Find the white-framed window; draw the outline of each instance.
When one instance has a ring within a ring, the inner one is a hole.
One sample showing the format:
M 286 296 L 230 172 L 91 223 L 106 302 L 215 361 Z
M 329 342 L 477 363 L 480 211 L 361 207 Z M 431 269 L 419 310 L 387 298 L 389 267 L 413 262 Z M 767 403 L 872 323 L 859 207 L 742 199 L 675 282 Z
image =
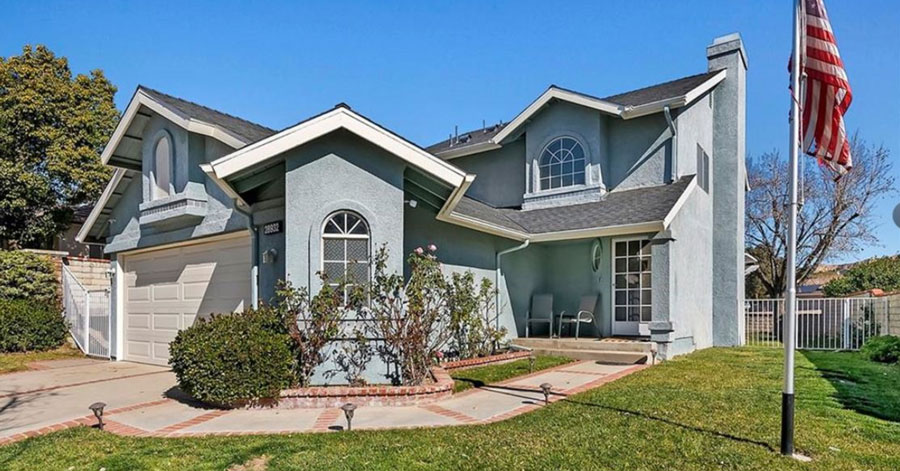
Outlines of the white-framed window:
M 354 211 L 342 210 L 331 214 L 326 218 L 322 228 L 322 265 L 321 270 L 328 284 L 336 287 L 343 280 L 350 285 L 368 282 L 370 274 L 370 233 L 369 226 L 365 219 Z
M 575 138 L 564 136 L 552 140 L 541 152 L 538 168 L 539 176 L 538 183 L 540 191 L 585 184 L 585 170 L 586 158 L 583 146 Z
M 155 141 L 153 156 L 153 170 L 152 179 L 151 199 L 159 199 L 169 196 L 171 191 L 173 159 L 173 152 L 171 138 L 165 133 Z
M 652 318 L 651 251 L 651 241 L 647 239 L 634 239 L 630 240 L 617 240 L 613 242 L 614 294 L 614 319 L 618 322 L 628 322 L 649 323 Z

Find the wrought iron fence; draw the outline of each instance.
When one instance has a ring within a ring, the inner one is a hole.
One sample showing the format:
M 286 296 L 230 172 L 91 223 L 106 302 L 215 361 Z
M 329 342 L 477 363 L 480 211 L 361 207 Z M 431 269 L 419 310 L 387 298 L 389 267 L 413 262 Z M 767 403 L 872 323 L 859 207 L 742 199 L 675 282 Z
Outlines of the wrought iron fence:
M 110 294 L 108 289 L 88 290 L 67 267 L 63 264 L 62 275 L 63 307 L 65 318 L 69 326 L 70 332 L 78 347 L 85 353 L 89 355 L 110 358 L 110 353 L 111 324 L 110 319 Z
M 797 300 L 797 348 L 812 350 L 858 350 L 867 339 L 874 336 L 887 334 L 890 324 L 889 300 L 885 298 L 807 298 Z M 767 346 L 781 346 L 783 337 L 783 320 L 785 313 L 784 298 L 776 299 L 745 299 L 745 341 L 746 345 Z

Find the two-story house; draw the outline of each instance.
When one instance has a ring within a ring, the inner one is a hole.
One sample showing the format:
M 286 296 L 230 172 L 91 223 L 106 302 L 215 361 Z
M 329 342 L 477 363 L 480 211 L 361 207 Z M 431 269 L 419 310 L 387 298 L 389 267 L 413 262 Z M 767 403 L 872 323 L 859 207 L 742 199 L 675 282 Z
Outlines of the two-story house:
M 555 311 L 574 311 L 583 295 L 597 295 L 594 323 L 582 327 L 582 335 L 645 337 L 656 343 L 663 359 L 711 345 L 738 345 L 742 338 L 745 93 L 746 56 L 738 34 L 716 39 L 707 49 L 708 69 L 688 77 L 603 98 L 552 86 L 509 121 L 460 134 L 423 149 L 343 104 L 279 132 L 142 86 L 137 89 L 101 158 L 116 172 L 78 236 L 79 241 L 104 241 L 113 265 L 113 357 L 156 364 L 168 361 L 168 341 L 200 315 L 238 310 L 272 298 L 278 279 L 317 290 L 317 272 L 360 279 L 370 276 L 370 255 L 381 245 L 391 251 L 391 269 L 403 273 L 405 255 L 417 247 L 435 243 L 446 270 L 470 270 L 497 283 L 499 320 L 511 337 L 524 336 L 532 295 L 552 293 Z

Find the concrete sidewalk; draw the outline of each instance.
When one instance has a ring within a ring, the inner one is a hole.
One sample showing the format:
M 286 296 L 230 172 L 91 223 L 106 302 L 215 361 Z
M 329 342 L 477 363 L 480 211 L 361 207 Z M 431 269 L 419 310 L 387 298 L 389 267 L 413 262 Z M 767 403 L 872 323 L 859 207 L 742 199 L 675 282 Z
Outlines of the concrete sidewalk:
M 130 399 L 132 404 L 123 406 L 124 401 L 111 402 L 105 417 L 107 431 L 128 436 L 179 437 L 192 436 L 324 432 L 343 429 L 346 424 L 343 412 L 337 408 L 302 409 L 224 410 L 204 408 L 188 401 L 171 398 L 161 399 L 161 383 L 174 381 L 169 372 L 126 379 L 121 388 L 109 389 L 117 392 L 116 397 L 128 394 L 129 398 L 144 397 L 146 402 Z M 568 364 L 460 393 L 434 403 L 415 406 L 391 407 L 376 406 L 358 407 L 353 420 L 353 429 L 380 429 L 430 427 L 488 423 L 503 420 L 541 407 L 544 398 L 538 386 L 546 382 L 553 385 L 552 401 L 599 386 L 646 367 L 642 365 L 625 366 L 615 365 L 602 365 L 587 361 Z M 92 424 L 96 422 L 91 415 L 47 426 L 47 419 L 33 425 L 26 433 L 20 425 L 16 433 L 0 439 L 0 444 L 80 424 Z M 155 394 L 127 393 L 131 388 L 146 389 L 145 381 L 156 384 Z M 91 400 L 79 397 L 79 410 Z M 112 386 L 120 380 L 111 380 L 105 384 Z

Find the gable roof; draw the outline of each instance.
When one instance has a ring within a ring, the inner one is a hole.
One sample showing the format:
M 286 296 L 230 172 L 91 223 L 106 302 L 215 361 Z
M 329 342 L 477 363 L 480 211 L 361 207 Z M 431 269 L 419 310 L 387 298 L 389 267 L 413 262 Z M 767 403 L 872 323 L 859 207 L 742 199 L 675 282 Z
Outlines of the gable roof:
M 169 95 L 139 84 L 138 88 L 154 99 L 164 104 L 183 117 L 208 123 L 220 127 L 241 139 L 246 143 L 254 142 L 274 134 L 276 131 L 270 128 L 217 110 L 180 98 Z
M 427 147 L 429 151 L 446 159 L 468 155 L 500 147 L 503 140 L 508 138 L 552 100 L 558 100 L 576 104 L 597 110 L 624 119 L 629 119 L 662 111 L 667 106 L 674 108 L 687 105 L 726 78 L 726 70 L 718 70 L 689 76 L 663 83 L 602 98 L 552 85 L 510 122 L 485 133 L 480 130 L 471 131 L 461 134 L 470 138 L 464 142 L 458 142 L 454 139 L 445 140 Z
M 645 231 L 657 231 L 666 228 L 696 184 L 695 178 L 692 174 L 669 184 L 608 192 L 601 201 L 531 210 L 496 208 L 469 197 L 463 197 L 450 216 L 451 221 L 455 219 L 463 225 L 489 232 L 520 240 L 547 241 Z

